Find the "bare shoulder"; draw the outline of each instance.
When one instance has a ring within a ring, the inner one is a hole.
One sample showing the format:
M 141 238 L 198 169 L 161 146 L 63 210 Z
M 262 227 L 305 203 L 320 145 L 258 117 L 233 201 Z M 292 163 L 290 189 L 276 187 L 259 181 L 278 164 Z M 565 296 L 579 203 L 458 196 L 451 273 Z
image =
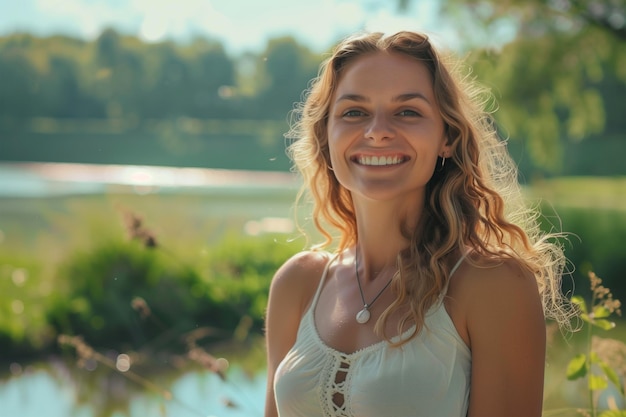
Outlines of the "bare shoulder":
M 544 325 L 544 318 L 541 300 L 535 276 L 514 259 L 488 259 L 471 254 L 463 263 L 451 279 L 448 294 L 447 308 L 461 337 L 469 345 L 475 345 L 484 335 L 504 332 L 508 329 L 519 329 L 526 326 L 530 326 L 536 329 L 542 329 Z
M 266 333 L 268 344 L 268 352 L 273 359 L 273 366 L 277 365 L 289 348 L 293 345 L 301 318 L 312 299 L 325 267 L 329 260 L 328 254 L 324 252 L 305 251 L 294 255 L 283 264 L 274 275 L 270 288 L 266 316 Z
M 277 275 L 280 275 L 286 272 L 288 274 L 293 272 L 304 273 L 310 270 L 323 269 L 326 265 L 330 257 L 329 252 L 308 250 L 310 251 L 302 251 L 294 255 L 285 262 L 279 269 Z
M 325 268 L 329 261 L 330 256 L 327 252 L 317 251 L 302 251 L 289 258 L 277 271 L 273 277 L 271 286 L 270 293 L 275 293 L 282 299 L 298 300 L 300 305 L 301 311 L 303 311 L 313 295 Z
M 451 290 L 463 301 L 469 311 L 487 307 L 496 307 L 499 299 L 502 305 L 509 306 L 518 302 L 523 304 L 540 300 L 536 277 L 518 262 L 512 259 L 503 259 L 493 260 L 473 255 L 461 265 L 451 283 Z

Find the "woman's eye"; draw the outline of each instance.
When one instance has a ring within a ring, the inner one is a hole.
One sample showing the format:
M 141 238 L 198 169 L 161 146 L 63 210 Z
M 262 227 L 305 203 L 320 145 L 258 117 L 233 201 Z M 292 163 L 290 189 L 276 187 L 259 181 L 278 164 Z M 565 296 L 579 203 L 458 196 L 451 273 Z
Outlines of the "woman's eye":
M 365 113 L 359 110 L 349 110 L 343 113 L 343 117 L 360 117 L 365 115 Z
M 413 110 L 404 110 L 398 113 L 400 116 L 419 117 L 422 115 Z

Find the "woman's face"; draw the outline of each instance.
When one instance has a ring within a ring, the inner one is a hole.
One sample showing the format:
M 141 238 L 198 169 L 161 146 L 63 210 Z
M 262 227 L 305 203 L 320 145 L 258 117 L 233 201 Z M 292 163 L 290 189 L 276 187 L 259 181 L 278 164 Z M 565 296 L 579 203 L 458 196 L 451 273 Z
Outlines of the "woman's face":
M 350 191 L 355 199 L 359 195 L 367 199 L 380 200 L 399 198 L 404 199 L 424 195 L 425 186 L 433 174 L 438 156 L 448 156 L 449 149 L 445 142 L 444 125 L 434 94 L 431 77 L 425 65 L 410 57 L 397 53 L 377 52 L 360 57 L 349 63 L 343 70 L 330 104 L 328 127 L 328 144 L 333 171 L 339 182 Z

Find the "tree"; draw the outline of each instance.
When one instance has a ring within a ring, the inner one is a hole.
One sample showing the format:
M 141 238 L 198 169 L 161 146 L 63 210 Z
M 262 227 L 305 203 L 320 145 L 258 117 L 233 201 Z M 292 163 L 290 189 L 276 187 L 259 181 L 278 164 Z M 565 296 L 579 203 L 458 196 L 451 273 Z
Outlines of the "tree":
M 74 63 L 66 57 L 53 55 L 49 58 L 48 71 L 42 79 L 41 91 L 43 106 L 43 111 L 46 116 L 57 117 L 77 117 L 83 109 L 81 101 L 82 92 L 79 87 L 78 80 Z
M 142 50 L 134 50 L 125 44 L 136 40 L 131 38 L 125 39 L 113 29 L 106 29 L 95 42 L 95 65 L 93 82 L 96 96 L 106 104 L 107 114 L 111 118 L 127 117 L 138 117 L 138 101 L 142 84 L 144 67 L 142 59 Z
M 222 44 L 201 39 L 197 39 L 191 46 L 188 59 L 191 69 L 191 82 L 193 90 L 189 98 L 190 106 L 187 114 L 194 117 L 209 118 L 215 118 L 232 117 L 229 110 L 229 101 L 236 95 L 235 86 L 235 64 L 227 54 Z
M 292 37 L 284 37 L 270 40 L 266 49 L 261 55 L 259 68 L 257 68 L 259 80 L 262 86 L 257 97 L 259 105 L 257 110 L 260 117 L 283 118 L 289 110 L 293 108 L 294 103 L 299 102 L 303 91 L 307 88 L 308 83 L 316 74 L 321 57 L 299 43 Z
M 500 109 L 495 116 L 512 139 L 525 139 L 531 156 L 537 164 L 549 170 L 558 170 L 563 140 L 575 141 L 596 136 L 620 123 L 623 118 L 612 108 L 623 99 L 607 90 L 606 85 L 612 85 L 626 93 L 626 2 L 621 0 L 447 0 L 441 10 L 442 16 L 464 16 L 463 22 L 468 22 L 485 36 L 492 36 L 498 28 L 505 24 L 515 28 L 515 39 L 498 50 L 481 50 L 471 55 L 470 60 L 478 78 L 494 89 Z M 411 0 L 398 1 L 400 8 L 406 8 Z
M 186 110 L 188 101 L 192 100 L 193 90 L 190 86 L 191 76 L 188 61 L 183 58 L 174 44 L 168 42 L 155 45 L 149 53 L 150 58 L 147 66 L 150 76 L 142 80 L 142 98 L 140 107 L 142 116 L 150 118 L 167 118 L 179 116 Z M 144 58 L 146 54 L 144 50 Z
M 33 103 L 39 103 L 37 99 L 40 87 L 40 75 L 28 57 L 26 51 L 21 48 L 3 48 L 0 52 L 0 91 L 0 117 L 5 118 L 24 118 L 36 116 L 40 108 L 39 104 L 33 105 Z

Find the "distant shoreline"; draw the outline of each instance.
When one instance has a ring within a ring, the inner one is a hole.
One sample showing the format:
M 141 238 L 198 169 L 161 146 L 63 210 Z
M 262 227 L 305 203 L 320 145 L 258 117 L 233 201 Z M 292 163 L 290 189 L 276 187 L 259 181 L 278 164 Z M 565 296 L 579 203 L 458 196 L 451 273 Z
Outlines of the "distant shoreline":
M 144 193 L 159 191 L 175 192 L 179 189 L 187 191 L 191 190 L 228 189 L 237 188 L 261 190 L 275 189 L 294 190 L 298 187 L 298 179 L 294 174 L 286 172 L 174 167 L 161 166 L 69 163 L 39 162 L 0 162 L 0 196 L 39 196 L 65 194 L 85 194 L 106 192 L 109 186 L 120 186 L 121 192 L 126 188 L 129 192 Z

